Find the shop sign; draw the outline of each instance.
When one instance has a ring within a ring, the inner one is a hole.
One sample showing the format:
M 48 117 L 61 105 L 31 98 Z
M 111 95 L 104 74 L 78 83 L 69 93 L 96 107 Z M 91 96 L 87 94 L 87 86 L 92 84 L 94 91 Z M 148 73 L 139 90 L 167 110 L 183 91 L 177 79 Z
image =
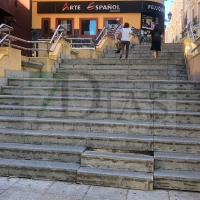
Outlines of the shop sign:
M 81 2 L 71 2 L 66 1 L 64 2 L 38 2 L 37 5 L 37 9 L 38 13 L 115 13 L 113 12 L 121 13 L 148 12 L 152 12 L 156 14 L 160 14 L 164 15 L 164 5 L 159 3 L 151 2 L 134 1 L 132 2 L 128 1 L 126 2 L 122 1 L 118 2 L 110 2 L 106 1 L 102 2 L 89 1 Z
M 165 9 L 164 5 L 154 2 L 150 2 L 146 1 L 148 2 L 143 2 L 143 12 L 148 12 L 155 13 L 159 14 L 157 13 L 164 15 L 165 13 Z

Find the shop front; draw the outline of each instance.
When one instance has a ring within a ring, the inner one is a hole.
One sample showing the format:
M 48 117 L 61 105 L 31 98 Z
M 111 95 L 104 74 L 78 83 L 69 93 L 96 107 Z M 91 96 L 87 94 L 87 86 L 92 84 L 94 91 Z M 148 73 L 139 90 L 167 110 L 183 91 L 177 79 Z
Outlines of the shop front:
M 107 28 L 112 29 L 116 22 L 116 18 L 120 18 L 122 23 L 128 22 L 132 26 L 138 29 L 146 31 L 152 30 L 155 24 L 155 23 L 159 23 L 164 32 L 164 14 L 165 10 L 161 0 L 151 1 L 79 1 L 53 1 L 37 0 L 33 2 L 33 18 L 32 27 L 33 39 L 44 38 L 48 38 L 52 36 L 53 31 L 59 24 L 63 24 L 67 29 L 67 33 L 69 37 L 92 37 L 96 38 L 101 30 L 106 26 Z

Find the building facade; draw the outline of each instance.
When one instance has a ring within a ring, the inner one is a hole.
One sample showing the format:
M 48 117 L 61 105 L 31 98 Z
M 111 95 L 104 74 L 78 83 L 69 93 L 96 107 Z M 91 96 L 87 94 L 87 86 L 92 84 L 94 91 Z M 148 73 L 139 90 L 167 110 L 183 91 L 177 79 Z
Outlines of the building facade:
M 171 43 L 175 42 L 176 43 L 182 41 L 182 39 L 186 37 L 187 35 L 187 28 L 190 23 L 192 23 L 195 25 L 199 25 L 200 21 L 200 0 L 175 0 L 172 5 L 170 10 L 172 14 L 172 18 L 167 27 L 165 31 L 166 38 L 165 38 L 167 43 Z
M 164 32 L 164 17 L 165 11 L 164 7 L 163 0 L 141 1 L 128 0 L 122 1 L 118 0 L 114 1 L 103 1 L 95 0 L 97 1 L 70 0 L 66 1 L 58 0 L 34 0 L 32 6 L 33 7 L 32 12 L 33 19 L 32 24 L 33 39 L 44 38 L 50 38 L 53 32 L 59 24 L 65 24 L 67 28 L 67 33 L 69 37 L 97 37 L 99 33 L 105 26 L 112 29 L 116 22 L 116 18 L 120 18 L 122 23 L 128 22 L 132 26 L 138 29 L 143 29 L 145 32 L 153 29 L 155 23 L 159 23 Z
M 0 0 L 0 24 L 2 24 L 3 23 L 13 27 L 14 29 L 15 30 L 11 32 L 11 34 L 17 37 L 19 37 L 26 40 L 31 40 L 31 20 L 32 22 L 31 16 L 31 12 L 32 0 Z M 23 43 L 23 44 L 19 42 L 13 42 L 14 44 L 19 45 L 26 47 L 30 47 L 30 45 Z M 32 52 L 28 51 L 24 51 L 23 49 L 22 54 L 25 55 L 30 56 Z

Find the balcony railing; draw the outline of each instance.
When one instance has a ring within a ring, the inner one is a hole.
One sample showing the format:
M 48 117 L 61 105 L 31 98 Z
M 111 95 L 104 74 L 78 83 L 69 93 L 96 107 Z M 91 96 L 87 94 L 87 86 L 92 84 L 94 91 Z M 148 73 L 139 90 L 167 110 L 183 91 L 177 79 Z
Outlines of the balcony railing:
M 195 26 L 194 27 L 193 23 L 190 23 L 188 27 L 187 32 L 188 40 L 190 44 L 190 51 L 193 52 L 200 46 L 200 24 Z M 193 43 L 194 45 L 191 44 Z
M 200 15 L 197 15 L 197 16 L 193 18 L 193 25 L 199 25 L 200 23 Z

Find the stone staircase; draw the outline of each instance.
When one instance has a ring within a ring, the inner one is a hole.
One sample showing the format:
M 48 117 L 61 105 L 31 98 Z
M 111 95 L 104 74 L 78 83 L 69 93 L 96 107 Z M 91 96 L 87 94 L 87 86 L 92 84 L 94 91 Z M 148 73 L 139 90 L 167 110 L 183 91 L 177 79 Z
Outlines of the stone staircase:
M 68 181 L 86 184 L 98 185 L 145 190 L 154 190 L 152 188 L 200 191 L 200 102 L 200 82 L 187 82 L 187 71 L 184 63 L 183 48 L 182 44 L 163 44 L 159 59 L 154 60 L 148 45 L 133 45 L 130 51 L 129 60 L 119 59 L 119 54 L 115 54 L 112 48 L 107 48 L 98 60 L 87 59 L 67 59 L 57 68 L 53 78 L 39 78 L 9 79 L 8 86 L 2 87 L 2 93 L 0 97 L 0 176 L 11 176 Z

